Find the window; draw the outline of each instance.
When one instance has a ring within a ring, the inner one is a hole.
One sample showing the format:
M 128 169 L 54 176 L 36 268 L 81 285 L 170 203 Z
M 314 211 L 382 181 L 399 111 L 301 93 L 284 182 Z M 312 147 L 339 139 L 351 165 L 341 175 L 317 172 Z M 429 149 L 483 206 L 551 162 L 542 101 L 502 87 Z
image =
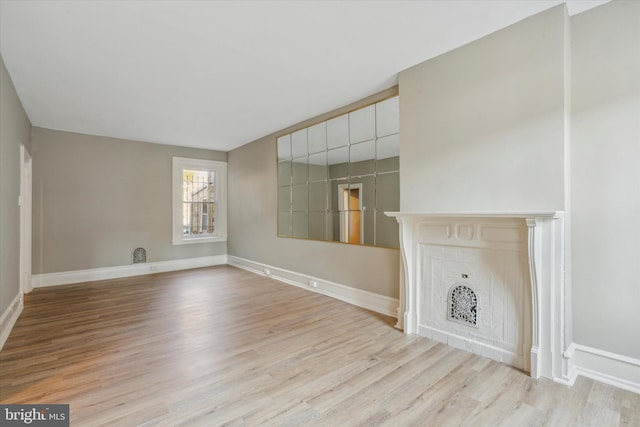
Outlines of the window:
M 173 157 L 173 245 L 222 241 L 226 241 L 226 162 Z

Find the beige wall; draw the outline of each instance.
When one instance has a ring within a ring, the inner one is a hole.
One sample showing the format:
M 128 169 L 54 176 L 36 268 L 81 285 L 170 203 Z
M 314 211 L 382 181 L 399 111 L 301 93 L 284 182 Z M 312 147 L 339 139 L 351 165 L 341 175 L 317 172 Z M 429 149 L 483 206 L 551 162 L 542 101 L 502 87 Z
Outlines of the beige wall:
M 20 226 L 18 198 L 20 194 L 20 162 L 20 145 L 23 144 L 30 151 L 30 134 L 31 124 L 16 93 L 13 83 L 8 73 L 2 58 L 0 56 L 0 318 L 13 300 L 21 291 L 19 282 L 20 248 Z
M 637 306 L 640 299 L 640 9 L 640 1 L 614 1 L 572 17 L 572 138 L 571 167 L 573 234 L 572 243 L 573 253 L 574 341 L 581 344 L 640 359 L 640 311 Z
M 474 42 L 408 69 L 400 73 L 401 211 L 502 211 L 525 210 L 563 210 L 565 206 L 564 193 L 564 71 L 565 47 L 564 40 L 566 13 L 563 5 L 532 17 Z
M 229 177 L 229 231 L 228 254 L 305 274 L 378 294 L 398 298 L 399 250 L 391 249 L 277 237 L 277 172 L 276 137 L 313 124 L 398 93 L 396 87 L 344 108 L 326 114 L 260 139 L 228 153 Z
M 132 264 L 132 251 L 137 247 L 147 248 L 147 262 L 163 261 L 226 254 L 226 243 L 206 243 L 174 246 L 171 242 L 172 200 L 172 157 L 177 156 L 226 161 L 226 153 L 86 135 L 38 128 L 32 130 L 33 180 L 33 274 L 50 273 L 126 265 Z

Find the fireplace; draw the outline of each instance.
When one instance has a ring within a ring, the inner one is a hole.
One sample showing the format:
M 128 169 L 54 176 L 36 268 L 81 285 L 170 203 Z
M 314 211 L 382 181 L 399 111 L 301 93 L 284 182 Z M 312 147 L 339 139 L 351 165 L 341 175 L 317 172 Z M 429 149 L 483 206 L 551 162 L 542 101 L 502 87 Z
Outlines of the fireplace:
M 417 334 L 506 363 L 529 372 L 533 378 L 546 377 L 562 383 L 570 383 L 572 366 L 564 353 L 570 341 L 570 293 L 565 281 L 564 213 L 548 212 L 420 213 L 390 212 L 399 222 L 401 231 L 402 271 L 397 327 L 409 334 Z

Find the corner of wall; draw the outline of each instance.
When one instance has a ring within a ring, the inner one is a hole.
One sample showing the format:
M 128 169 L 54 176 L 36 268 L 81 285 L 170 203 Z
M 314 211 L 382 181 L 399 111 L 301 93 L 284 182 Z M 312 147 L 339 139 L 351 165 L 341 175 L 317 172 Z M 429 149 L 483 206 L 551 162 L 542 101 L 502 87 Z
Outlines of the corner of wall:
M 564 310 L 566 322 L 564 327 L 565 343 L 572 343 L 573 339 L 573 309 L 572 280 L 571 219 L 571 110 L 571 90 L 572 86 L 571 61 L 571 20 L 565 5 L 564 9 L 563 38 L 563 56 L 564 62 L 563 93 L 563 114 L 564 144 L 563 148 L 564 190 L 564 209 L 565 213 L 564 224 L 564 262 L 565 266 L 564 279 Z M 573 374 L 573 365 L 570 361 L 569 366 L 570 377 Z
M 566 355 L 573 361 L 575 368 L 572 374 L 573 379 L 572 384 L 576 377 L 580 375 L 618 388 L 640 394 L 640 359 L 633 358 L 599 349 L 583 345 L 572 343 Z

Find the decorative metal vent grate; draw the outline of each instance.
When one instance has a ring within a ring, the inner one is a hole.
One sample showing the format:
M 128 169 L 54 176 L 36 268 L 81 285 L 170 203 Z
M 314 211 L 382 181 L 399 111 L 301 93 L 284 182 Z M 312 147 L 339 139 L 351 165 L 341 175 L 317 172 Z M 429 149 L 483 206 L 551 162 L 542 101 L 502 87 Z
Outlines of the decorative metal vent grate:
M 143 248 L 136 248 L 133 252 L 133 262 L 134 264 L 141 263 L 146 263 L 146 250 Z
M 460 284 L 458 285 L 454 285 L 449 292 L 449 296 L 448 300 L 449 304 L 448 316 L 449 320 L 460 322 L 467 325 L 478 327 L 478 299 L 476 294 L 472 289 L 465 285 Z

